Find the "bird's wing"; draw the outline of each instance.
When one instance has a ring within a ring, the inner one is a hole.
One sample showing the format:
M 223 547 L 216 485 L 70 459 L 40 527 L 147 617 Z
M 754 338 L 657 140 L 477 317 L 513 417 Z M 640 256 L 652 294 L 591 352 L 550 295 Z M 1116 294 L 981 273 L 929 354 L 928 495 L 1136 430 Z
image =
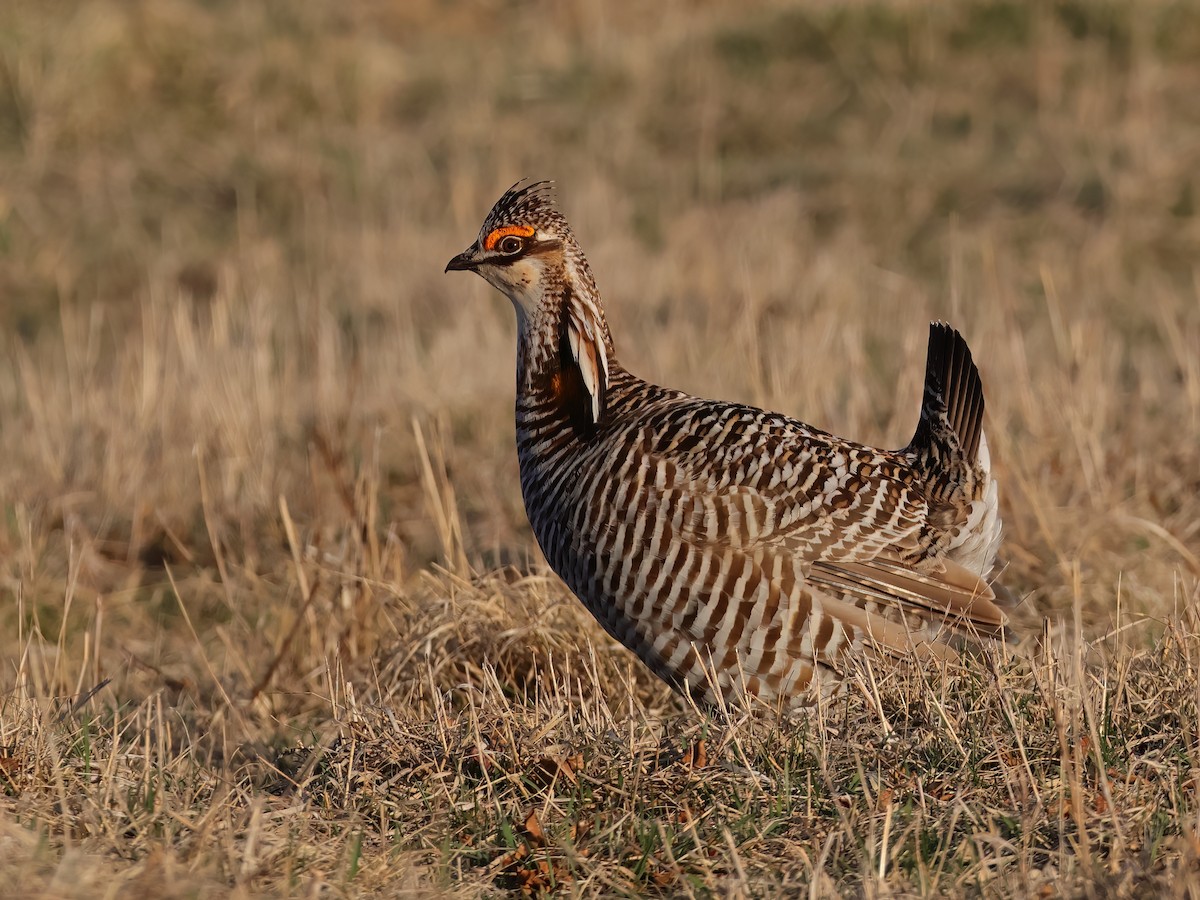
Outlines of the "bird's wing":
M 651 497 L 683 535 L 695 541 L 747 549 L 763 546 L 785 548 L 805 561 L 870 559 L 889 549 L 911 557 L 921 550 L 922 532 L 930 526 L 930 510 L 917 474 L 902 455 L 841 440 L 784 417 L 734 405 L 709 404 L 704 417 L 688 416 L 685 408 L 670 419 L 650 419 L 636 434 L 627 450 L 638 460 L 636 477 L 645 482 Z
M 678 606 L 671 624 L 706 645 L 735 636 L 744 660 L 781 653 L 837 669 L 842 654 L 867 642 L 890 653 L 952 655 L 946 642 L 952 635 L 1002 636 L 1006 617 L 981 573 L 972 573 L 950 561 L 922 558 L 930 513 L 916 476 L 901 456 L 845 442 L 786 419 L 756 412 L 758 421 L 731 408 L 730 416 L 692 424 L 701 430 L 690 437 L 700 450 L 666 446 L 650 427 L 640 435 L 637 450 L 644 499 L 679 540 L 716 560 L 701 578 L 680 589 L 692 596 Z M 726 614 L 716 615 L 704 605 L 715 604 Z

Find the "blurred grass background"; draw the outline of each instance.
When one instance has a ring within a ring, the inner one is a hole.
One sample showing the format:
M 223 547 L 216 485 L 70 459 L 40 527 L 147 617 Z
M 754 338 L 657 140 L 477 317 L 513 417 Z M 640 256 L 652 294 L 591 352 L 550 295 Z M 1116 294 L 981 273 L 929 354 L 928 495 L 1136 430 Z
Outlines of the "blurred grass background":
M 263 340 L 310 345 L 303 353 L 261 346 L 269 388 L 300 394 L 261 413 L 291 419 L 257 441 L 305 440 L 304 421 L 324 414 L 406 430 L 412 412 L 448 416 L 488 475 L 470 486 L 485 543 L 512 545 L 521 526 L 506 438 L 511 314 L 481 287 L 441 277 L 441 259 L 469 241 L 491 201 L 517 177 L 551 177 L 597 268 L 625 361 L 647 375 L 701 392 L 771 404 L 866 441 L 903 441 L 913 411 L 885 385 L 917 374 L 922 319 L 947 315 L 979 346 L 998 430 L 1016 441 L 1043 440 L 1029 408 L 1010 416 L 1005 364 L 1022 366 L 1041 391 L 1040 366 L 1053 369 L 1095 434 L 1132 450 L 1155 439 L 1133 424 L 1112 434 L 1101 415 L 1140 417 L 1166 391 L 1158 421 L 1196 427 L 1196 187 L 1200 117 L 1193 90 L 1200 56 L 1200 15 L 1193 4 L 1114 5 L 1093 3 L 863 4 L 830 11 L 795 4 L 667 4 L 650 17 L 635 3 L 167 3 L 9 3 L 0 14 L 0 322 L 39 375 L 57 371 L 89 379 L 111 378 L 139 340 L 164 346 L 152 323 L 186 315 L 199 324 L 216 309 L 239 324 L 256 315 Z M 80 421 L 79 395 L 69 420 L 43 427 L 42 446 L 18 439 L 10 483 L 61 493 L 135 478 L 148 491 L 160 480 L 131 471 L 71 482 L 62 456 L 139 438 Z M 158 453 L 206 438 L 191 399 Z M 36 415 L 11 369 L 1 394 L 8 423 Z M 270 454 L 258 468 L 268 510 L 290 465 Z M 135 518 L 128 493 L 97 497 L 107 515 Z M 1102 366 L 1090 384 L 1104 396 L 1078 395 L 1077 365 Z M 1112 469 L 1091 448 L 1092 490 Z M 406 452 L 389 457 L 398 482 L 411 481 Z M 214 390 L 240 395 L 219 370 Z M 1020 340 L 1022 359 L 992 340 Z M 311 378 L 334 396 L 313 401 Z M 48 431 L 72 426 L 71 441 Z
M 620 212 L 592 242 L 629 237 L 639 258 L 661 252 L 679 215 L 792 193 L 816 244 L 851 233 L 872 247 L 872 262 L 929 280 L 945 274 L 949 234 L 985 235 L 1003 250 L 1065 253 L 1100 232 L 1120 233 L 1123 264 L 1185 285 L 1193 274 L 1196 106 L 1192 91 L 1200 30 L 1192 4 L 987 3 L 950 10 L 931 4 L 857 4 L 824 12 L 792 4 L 667 4 L 652 17 L 632 3 L 308 3 L 16 3 L 4 7 L 0 77 L 5 323 L 28 337 L 56 319 L 59 303 L 131 306 L 150 286 L 207 301 L 245 257 L 276 259 L 294 272 L 341 280 L 334 308 L 392 311 L 392 295 L 420 293 L 396 271 L 327 272 L 350 246 L 365 254 L 375 241 L 474 225 L 479 205 L 520 172 L 558 177 L 577 206 L 607 204 Z M 377 296 L 376 280 L 399 288 Z
M 39 708 L 113 678 L 99 696 L 116 708 L 168 693 L 178 713 L 200 736 L 190 752 L 228 762 L 241 746 L 286 744 L 329 725 L 348 684 L 379 699 L 421 695 L 420 679 L 448 691 L 492 664 L 513 692 L 554 652 L 577 657 L 592 639 L 605 648 L 593 688 L 671 711 L 673 702 L 541 577 L 519 496 L 511 421 L 514 326 L 509 304 L 480 282 L 441 274 L 445 260 L 471 242 L 488 207 L 518 177 L 552 178 L 601 284 L 622 361 L 641 375 L 695 392 L 765 405 L 867 443 L 901 446 L 916 422 L 927 319 L 945 317 L 967 335 L 983 373 L 1007 530 L 1005 580 L 1027 597 L 1019 625 L 1036 633 L 1043 617 L 1094 638 L 1112 631 L 1118 607 L 1141 618 L 1133 644 L 1146 649 L 1195 594 L 1200 570 L 1200 102 L 1200 5 L 1191 2 L 745 3 L 625 2 L 101 0 L 8 0 L 0 10 L 0 651 L 13 658 L 0 683 Z M 0 702 L 0 752 L 23 720 Z M 463 587 L 504 565 L 501 582 Z M 498 587 L 533 572 L 532 588 Z

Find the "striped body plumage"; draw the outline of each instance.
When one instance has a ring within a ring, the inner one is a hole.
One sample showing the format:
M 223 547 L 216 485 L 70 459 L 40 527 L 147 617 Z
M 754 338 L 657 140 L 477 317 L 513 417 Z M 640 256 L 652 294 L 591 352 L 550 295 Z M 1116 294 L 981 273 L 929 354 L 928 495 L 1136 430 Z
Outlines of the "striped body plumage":
M 569 226 L 550 200 L 545 183 L 511 188 L 489 213 L 476 243 L 446 267 L 475 270 L 512 299 L 518 314 L 517 442 L 524 502 L 537 540 L 551 566 L 607 630 L 667 682 L 708 704 L 742 703 L 748 694 L 784 707 L 800 706 L 841 683 L 848 665 L 858 653 L 951 657 L 956 636 L 1001 637 L 1006 616 L 987 581 L 1001 537 L 996 488 L 981 427 L 984 397 L 966 342 L 946 325 L 931 326 L 924 403 L 915 437 L 903 451 L 885 451 L 845 441 L 782 415 L 739 404 L 700 399 L 646 382 L 619 366 L 594 280 Z

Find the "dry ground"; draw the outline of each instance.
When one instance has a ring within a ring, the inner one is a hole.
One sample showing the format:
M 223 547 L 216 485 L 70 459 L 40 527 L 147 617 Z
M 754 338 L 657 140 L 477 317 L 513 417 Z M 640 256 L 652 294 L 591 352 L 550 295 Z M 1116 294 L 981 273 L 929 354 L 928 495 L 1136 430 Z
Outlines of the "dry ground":
M 28 897 L 343 896 L 550 890 L 584 894 L 1036 895 L 1199 894 L 1200 438 L 1200 7 L 1190 3 L 759 4 L 594 2 L 137 0 L 77 3 L 6 0 L 0 21 L 0 880 Z M 540 562 L 519 504 L 511 419 L 514 326 L 508 304 L 476 279 L 441 275 L 501 190 L 525 175 L 554 178 L 605 293 L 622 360 L 637 372 L 696 392 L 760 403 L 867 442 L 902 445 L 916 421 L 926 320 L 944 316 L 967 334 L 983 370 L 1007 528 L 1005 581 L 1028 598 L 1019 614 L 1029 658 L 984 654 L 959 669 L 871 671 L 851 701 L 782 728 L 761 715 L 723 725 L 692 713 L 602 636 Z

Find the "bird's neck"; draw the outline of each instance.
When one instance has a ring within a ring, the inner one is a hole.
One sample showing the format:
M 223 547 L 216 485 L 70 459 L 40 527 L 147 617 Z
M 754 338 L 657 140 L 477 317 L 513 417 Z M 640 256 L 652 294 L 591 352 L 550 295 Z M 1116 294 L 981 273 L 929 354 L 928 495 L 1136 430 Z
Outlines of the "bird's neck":
M 568 265 L 547 273 L 542 294 L 534 304 L 518 305 L 518 357 L 517 378 L 518 410 L 543 416 L 553 412 L 588 431 L 601 421 L 610 372 L 616 365 L 613 343 L 595 283 L 585 263 Z

